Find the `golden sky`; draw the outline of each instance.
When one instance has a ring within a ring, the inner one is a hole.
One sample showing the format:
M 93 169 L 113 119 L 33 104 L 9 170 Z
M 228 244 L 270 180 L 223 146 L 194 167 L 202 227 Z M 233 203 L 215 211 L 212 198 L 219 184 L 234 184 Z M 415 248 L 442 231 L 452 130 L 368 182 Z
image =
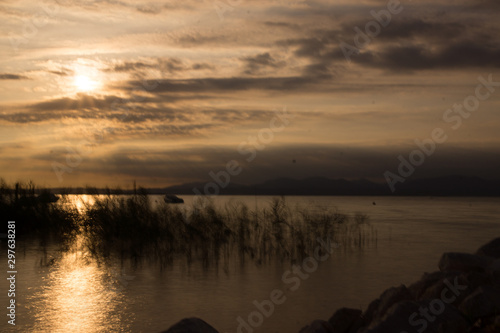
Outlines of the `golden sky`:
M 223 170 L 228 161 L 237 160 L 244 170 L 233 182 L 252 183 L 278 177 L 364 178 L 384 181 L 383 172 L 398 169 L 398 155 L 407 156 L 416 147 L 415 140 L 429 139 L 434 128 L 442 128 L 448 137 L 415 173 L 415 178 L 458 174 L 497 178 L 500 165 L 500 85 L 480 88 L 485 97 L 474 112 L 462 117 L 458 127 L 457 113 L 445 113 L 475 93 L 481 77 L 500 83 L 500 7 L 497 0 L 421 1 L 226 0 L 142 1 L 117 0 L 85 1 L 68 0 L 20 1 L 0 0 L 0 176 L 10 182 L 32 180 L 44 186 L 130 186 L 134 179 L 143 186 L 163 186 L 207 180 L 209 171 Z M 282 113 L 276 124 L 284 126 L 270 132 L 270 122 Z M 255 159 L 241 152 L 254 147 Z

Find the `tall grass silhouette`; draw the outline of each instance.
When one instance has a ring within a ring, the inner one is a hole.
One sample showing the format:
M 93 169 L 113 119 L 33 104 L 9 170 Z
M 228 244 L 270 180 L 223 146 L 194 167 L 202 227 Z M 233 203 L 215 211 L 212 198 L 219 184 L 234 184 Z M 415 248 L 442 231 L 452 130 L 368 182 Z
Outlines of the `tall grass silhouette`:
M 33 184 L 24 185 L 16 184 L 15 188 L 10 188 L 2 181 L 0 187 L 0 211 L 3 216 L 16 220 L 22 233 L 38 236 L 45 240 L 54 239 L 64 245 L 69 243 L 78 236 L 82 246 L 91 257 L 105 261 L 113 257 L 135 260 L 155 260 L 166 267 L 179 259 L 186 260 L 188 264 L 199 261 L 205 267 L 226 263 L 234 257 L 242 262 L 250 260 L 260 265 L 273 260 L 296 261 L 312 254 L 320 239 L 340 244 L 343 249 L 360 249 L 377 241 L 376 231 L 368 222 L 367 216 L 361 215 L 349 216 L 329 207 L 314 208 L 288 205 L 285 198 L 275 198 L 267 207 L 253 210 L 240 202 L 231 202 L 219 208 L 211 198 L 201 197 L 191 206 L 153 203 L 146 190 L 140 188 L 132 195 L 115 195 L 110 191 L 103 195 L 97 189 L 87 188 L 87 193 L 93 194 L 93 200 L 76 205 L 64 194 L 58 202 L 48 203 L 37 199 L 44 190 L 36 190 Z
M 49 241 L 56 241 L 63 245 L 69 245 L 77 234 L 83 218 L 78 212 L 76 208 L 52 203 L 44 198 L 49 197 L 50 192 L 45 189 L 37 189 L 35 185 L 31 182 L 26 184 L 20 183 L 16 183 L 13 187 L 9 187 L 3 179 L 0 179 L 0 216 L 3 221 L 11 220 L 16 221 L 16 235 L 25 235 L 38 238 L 43 244 Z M 6 223 L 2 223 L 1 232 L 6 233 Z

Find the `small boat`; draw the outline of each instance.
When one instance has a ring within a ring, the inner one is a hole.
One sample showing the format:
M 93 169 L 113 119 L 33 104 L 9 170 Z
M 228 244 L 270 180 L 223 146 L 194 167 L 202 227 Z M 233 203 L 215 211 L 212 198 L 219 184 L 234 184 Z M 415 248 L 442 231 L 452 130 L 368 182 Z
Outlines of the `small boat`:
M 56 195 L 50 192 L 44 192 L 42 193 L 36 197 L 37 201 L 43 203 L 53 203 L 58 201 L 59 199 L 60 198 Z
M 184 203 L 184 201 L 183 199 L 176 196 L 177 195 L 170 194 L 166 194 L 164 198 L 164 201 L 167 203 L 177 204 L 180 203 Z

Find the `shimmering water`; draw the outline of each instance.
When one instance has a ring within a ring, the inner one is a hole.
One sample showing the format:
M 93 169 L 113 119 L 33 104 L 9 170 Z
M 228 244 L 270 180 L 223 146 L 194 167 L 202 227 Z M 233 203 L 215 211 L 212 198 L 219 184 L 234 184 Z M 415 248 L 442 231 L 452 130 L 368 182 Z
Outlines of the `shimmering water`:
M 98 263 L 79 249 L 78 243 L 71 251 L 62 253 L 54 246 L 48 246 L 43 251 L 36 240 L 18 239 L 17 270 L 17 324 L 15 328 L 8 327 L 5 317 L 0 324 L 1 331 L 34 332 L 160 332 L 182 318 L 196 316 L 204 319 L 221 332 L 237 332 L 239 316 L 248 321 L 248 316 L 257 309 L 253 302 L 267 300 L 273 290 L 283 291 L 286 300 L 275 308 L 271 316 L 263 318 L 263 322 L 253 332 L 296 332 L 313 319 L 327 319 L 338 307 L 364 308 L 387 287 L 414 282 L 423 272 L 435 270 L 441 253 L 447 251 L 473 252 L 482 244 L 500 235 L 500 198 L 330 197 L 286 197 L 288 204 L 309 207 L 334 206 L 346 214 L 363 213 L 370 217 L 370 222 L 377 230 L 378 242 L 361 250 L 335 251 L 304 279 L 283 280 L 283 274 L 290 269 L 290 263 L 275 262 L 259 266 L 252 262 L 241 263 L 234 259 L 223 267 L 211 267 L 207 270 L 195 264 L 189 266 L 182 260 L 175 261 L 172 267 L 163 268 L 147 260 L 135 262 L 115 260 L 108 264 Z M 273 198 L 248 196 L 234 197 L 220 196 L 214 199 L 218 206 L 233 201 L 242 201 L 251 208 L 265 206 Z M 1 282 L 0 302 L 7 307 L 7 283 Z M 90 201 L 92 197 L 74 196 L 71 202 Z M 188 211 L 193 197 L 183 196 Z M 1 247 L 1 257 L 6 259 L 6 247 L 4 242 Z M 152 196 L 153 202 L 162 200 L 162 196 Z

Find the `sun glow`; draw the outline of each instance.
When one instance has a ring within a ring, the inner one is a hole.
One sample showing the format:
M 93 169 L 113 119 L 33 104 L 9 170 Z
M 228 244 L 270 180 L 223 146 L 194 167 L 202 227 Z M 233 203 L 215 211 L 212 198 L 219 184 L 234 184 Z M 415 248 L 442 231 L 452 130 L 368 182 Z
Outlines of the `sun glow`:
M 76 75 L 74 79 L 74 84 L 77 90 L 83 92 L 90 92 L 96 90 L 100 85 L 98 81 L 84 75 Z
M 103 65 L 98 61 L 87 59 L 83 59 L 79 58 L 68 67 L 72 71 L 73 75 L 67 78 L 71 81 L 66 81 L 70 92 L 75 93 L 97 93 L 104 88 L 105 77 L 103 76 L 102 69 Z

